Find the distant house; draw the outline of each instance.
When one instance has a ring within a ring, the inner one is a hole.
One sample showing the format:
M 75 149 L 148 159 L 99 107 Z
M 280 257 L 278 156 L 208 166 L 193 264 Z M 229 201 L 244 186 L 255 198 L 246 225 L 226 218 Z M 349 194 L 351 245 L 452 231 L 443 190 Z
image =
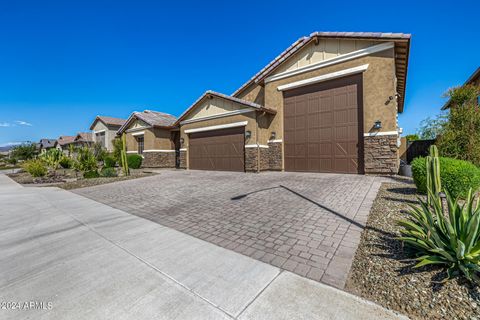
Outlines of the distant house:
M 40 140 L 37 146 L 40 152 L 43 153 L 50 149 L 55 148 L 56 148 L 57 144 L 57 140 L 55 139 L 49 139 L 43 138 L 45 139 L 40 139 Z
M 467 79 L 463 85 L 468 85 L 470 84 L 478 87 L 479 89 L 480 87 L 480 67 L 478 67 L 474 73 Z M 446 110 L 446 109 L 450 108 L 451 101 L 449 99 L 442 108 L 442 110 Z M 477 101 L 480 106 L 480 95 L 477 97 Z
M 74 139 L 73 144 L 76 147 L 81 147 L 88 146 L 86 147 L 93 145 L 94 142 L 92 133 L 88 132 L 81 132 L 77 134 Z
M 142 112 L 133 112 L 130 116 L 118 131 L 119 135 L 126 133 L 126 143 L 127 153 L 135 153 L 143 155 L 144 159 L 143 164 L 144 167 L 175 167 L 176 163 L 176 155 L 175 151 L 179 145 L 179 133 L 178 128 L 174 127 L 177 118 L 172 115 L 156 111 L 146 110 Z
M 73 143 L 75 139 L 76 136 L 60 136 L 57 140 L 57 148 L 65 153 L 68 152 L 69 148 L 69 145 Z
M 92 130 L 92 138 L 95 143 L 99 143 L 105 148 L 109 151 L 113 151 L 113 145 L 112 141 L 116 136 L 117 132 L 125 122 L 127 120 L 118 118 L 103 116 L 97 116 L 91 125 L 89 130 Z

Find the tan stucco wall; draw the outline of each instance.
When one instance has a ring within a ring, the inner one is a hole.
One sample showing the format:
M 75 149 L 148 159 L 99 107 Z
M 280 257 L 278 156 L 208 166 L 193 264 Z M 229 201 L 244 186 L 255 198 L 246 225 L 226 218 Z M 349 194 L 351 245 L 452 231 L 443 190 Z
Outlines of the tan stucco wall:
M 140 132 L 144 132 L 144 150 L 174 150 L 174 145 L 171 136 L 170 130 L 166 129 L 159 128 L 145 127 L 146 124 L 136 121 L 131 126 L 127 128 L 126 133 L 126 139 L 127 151 L 138 151 L 138 145 L 134 135 L 133 134 Z
M 251 84 L 246 88 L 241 91 L 237 96 L 238 98 L 257 103 L 265 106 L 265 102 L 264 89 L 262 86 L 255 84 Z
M 286 71 L 290 71 L 339 56 L 340 55 L 366 48 L 379 43 L 374 41 L 358 40 L 327 39 L 326 39 L 320 39 L 317 45 L 311 43 L 290 58 L 271 74 L 274 75 Z
M 96 143 L 96 137 L 95 132 L 102 131 L 100 130 L 105 130 L 105 146 L 108 151 L 113 151 L 113 145 L 112 140 L 116 137 L 116 133 L 119 128 L 114 128 L 106 126 L 102 121 L 97 121 L 97 122 L 93 128 L 92 133 L 93 139 Z
M 195 119 L 209 116 L 248 108 L 246 106 L 230 101 L 217 97 L 213 97 L 211 98 L 207 98 L 199 105 L 192 110 L 186 119 Z
M 322 68 L 309 72 L 271 82 L 265 83 L 265 104 L 276 109 L 278 113 L 273 122 L 270 129 L 277 132 L 277 139 L 283 139 L 283 93 L 276 88 L 281 85 L 322 75 L 365 64 L 369 64 L 368 68 L 363 74 L 363 102 L 364 124 L 364 132 L 369 132 L 376 120 L 382 121 L 382 127 L 381 131 L 397 131 L 397 105 L 396 100 L 391 101 L 386 105 L 388 98 L 395 95 L 395 77 L 394 52 L 392 48 L 388 50 L 345 62 Z

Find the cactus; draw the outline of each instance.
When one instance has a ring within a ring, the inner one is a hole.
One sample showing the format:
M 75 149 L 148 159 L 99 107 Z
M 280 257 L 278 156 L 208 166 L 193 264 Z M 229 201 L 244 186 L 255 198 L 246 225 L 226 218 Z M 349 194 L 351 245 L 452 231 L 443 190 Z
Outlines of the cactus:
M 427 199 L 427 203 L 433 204 L 433 201 L 440 201 L 438 195 L 442 190 L 440 174 L 440 165 L 439 161 L 438 150 L 436 146 L 432 145 L 430 148 L 430 154 L 426 157 L 427 177 L 427 188 L 428 192 Z
M 125 176 L 128 176 L 130 174 L 127 160 L 126 149 L 126 135 L 124 132 L 122 135 L 122 142 L 121 159 L 121 163 L 123 172 Z

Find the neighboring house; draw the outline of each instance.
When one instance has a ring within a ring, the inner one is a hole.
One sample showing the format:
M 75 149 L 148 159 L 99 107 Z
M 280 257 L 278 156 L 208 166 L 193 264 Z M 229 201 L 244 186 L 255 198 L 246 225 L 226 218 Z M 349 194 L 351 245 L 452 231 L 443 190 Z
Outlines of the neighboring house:
M 480 67 L 476 69 L 476 70 L 467 80 L 463 85 L 467 85 L 470 84 L 476 86 L 480 88 Z M 451 103 L 451 102 L 449 99 L 442 108 L 442 110 L 445 110 L 449 108 Z M 480 106 L 480 94 L 477 98 L 477 101 Z
M 400 144 L 397 116 L 404 108 L 406 82 L 410 43 L 410 35 L 398 33 L 317 32 L 299 39 L 230 96 L 208 91 L 183 113 L 175 123 L 164 127 L 176 126 L 180 128 L 180 147 L 178 159 L 182 168 L 209 170 L 248 171 L 275 170 L 317 172 L 358 173 L 397 173 L 399 164 L 398 148 Z M 165 147 L 144 147 L 155 149 L 173 149 L 174 142 L 165 140 Z M 132 135 L 129 140 L 129 148 L 135 148 L 134 140 Z M 145 129 L 129 126 L 130 130 L 140 132 Z
M 69 145 L 73 143 L 75 139 L 75 136 L 60 136 L 57 140 L 57 148 L 65 153 L 68 153 L 69 151 Z
M 58 147 L 57 146 L 57 140 L 55 139 L 40 139 L 40 140 L 37 146 L 40 152 L 43 153 L 50 149 Z
M 146 167 L 176 167 L 176 154 L 175 150 L 179 148 L 178 146 L 179 137 L 178 130 L 173 126 L 177 118 L 169 114 L 148 110 L 141 112 L 133 112 L 129 118 L 125 122 L 118 131 L 118 136 L 126 132 L 126 144 L 127 152 L 141 154 L 144 158 L 142 166 Z
M 127 120 L 118 118 L 103 116 L 97 116 L 90 127 L 90 130 L 92 130 L 93 141 L 99 143 L 110 152 L 113 151 L 113 145 L 112 140 L 116 137 L 116 133 L 125 122 Z
M 89 147 L 89 146 L 93 145 L 94 141 L 91 132 L 79 132 L 75 137 L 73 142 L 71 143 L 76 147 L 85 147 L 85 146 Z

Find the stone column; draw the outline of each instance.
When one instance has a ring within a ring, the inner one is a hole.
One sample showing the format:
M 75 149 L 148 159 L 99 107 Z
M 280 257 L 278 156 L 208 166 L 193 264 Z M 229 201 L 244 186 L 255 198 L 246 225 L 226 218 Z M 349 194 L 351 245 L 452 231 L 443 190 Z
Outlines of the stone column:
M 399 169 L 399 159 L 397 141 L 397 135 L 378 135 L 372 136 L 364 137 L 364 156 L 365 174 L 397 174 Z

